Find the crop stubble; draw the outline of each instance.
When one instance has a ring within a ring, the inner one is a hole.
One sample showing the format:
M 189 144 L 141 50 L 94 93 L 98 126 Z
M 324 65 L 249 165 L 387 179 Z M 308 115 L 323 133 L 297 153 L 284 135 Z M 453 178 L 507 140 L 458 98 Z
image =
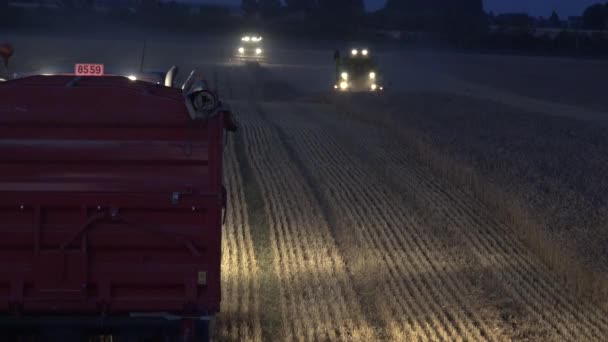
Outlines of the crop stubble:
M 276 276 L 281 325 L 272 336 L 264 336 L 264 340 L 500 340 L 511 339 L 554 340 L 602 340 L 608 331 L 608 322 L 602 309 L 585 303 L 580 303 L 559 285 L 557 277 L 529 251 L 506 224 L 495 220 L 479 200 L 442 180 L 416 161 L 408 147 L 391 140 L 388 132 L 363 123 L 350 122 L 330 108 L 322 107 L 259 103 L 256 98 L 260 92 L 240 89 L 247 101 L 237 102 L 245 158 L 260 189 L 269 226 L 272 269 Z M 235 268 L 239 262 L 250 263 L 235 255 L 226 257 Z M 240 310 L 246 306 L 238 304 L 235 298 L 228 306 Z M 228 286 L 224 298 L 240 289 Z M 237 242 L 227 242 L 225 246 L 238 246 Z M 258 314 L 264 317 L 264 306 Z

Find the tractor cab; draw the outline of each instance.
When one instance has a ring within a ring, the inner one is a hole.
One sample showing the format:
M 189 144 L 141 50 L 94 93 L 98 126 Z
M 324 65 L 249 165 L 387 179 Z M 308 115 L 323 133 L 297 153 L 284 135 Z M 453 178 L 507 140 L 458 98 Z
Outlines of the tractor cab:
M 238 47 L 236 51 L 236 55 L 237 59 L 246 60 L 260 60 L 264 58 L 263 37 L 257 34 L 248 34 L 241 37 Z
M 336 52 L 334 56 L 336 64 L 336 82 L 333 88 L 339 91 L 344 92 L 348 91 L 353 92 L 375 92 L 384 90 L 379 73 L 379 69 L 375 60 L 368 49 L 361 49 L 353 48 L 345 57 L 340 57 L 340 53 Z

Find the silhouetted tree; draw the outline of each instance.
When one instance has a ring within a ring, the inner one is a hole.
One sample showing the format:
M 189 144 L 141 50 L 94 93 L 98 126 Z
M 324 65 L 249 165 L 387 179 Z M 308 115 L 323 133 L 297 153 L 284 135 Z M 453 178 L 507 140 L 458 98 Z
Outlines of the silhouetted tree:
M 92 9 L 94 6 L 95 1 L 93 0 L 61 0 L 57 1 L 60 6 L 71 9 Z
M 281 13 L 282 5 L 281 0 L 259 0 L 259 7 L 260 11 L 264 17 L 272 17 L 277 15 Z
M 258 5 L 258 1 L 256 0 L 242 0 L 241 6 L 246 15 L 249 16 L 256 14 L 259 8 Z
M 309 12 L 313 11 L 317 9 L 320 1 L 316 0 L 285 0 L 285 3 L 287 8 L 290 12 L 305 11 Z
M 142 0 L 139 7 L 139 11 L 145 13 L 150 13 L 155 12 L 158 10 L 159 6 L 159 1 L 157 0 Z
M 432 31 L 454 36 L 461 36 L 474 34 L 478 36 L 478 32 L 483 32 L 487 24 L 487 18 L 483 10 L 483 5 L 482 0 L 388 0 L 384 10 L 387 17 L 387 20 L 400 23 L 400 28 L 407 29 Z
M 507 13 L 505 14 L 501 14 L 495 17 L 495 21 L 496 25 L 506 28 L 531 28 L 533 20 L 528 14 L 524 13 Z
M 319 2 L 319 6 L 317 12 L 317 17 L 325 30 L 330 30 L 335 32 L 344 31 L 353 31 L 362 23 L 365 10 L 363 0 L 324 0 Z
M 561 21 L 556 11 L 553 11 L 549 19 L 549 22 L 552 27 L 560 27 L 561 25 Z
M 600 4 L 596 4 L 589 7 L 584 11 L 583 16 L 583 26 L 585 29 L 598 30 L 602 30 L 607 28 L 608 18 L 608 4 L 604 5 Z

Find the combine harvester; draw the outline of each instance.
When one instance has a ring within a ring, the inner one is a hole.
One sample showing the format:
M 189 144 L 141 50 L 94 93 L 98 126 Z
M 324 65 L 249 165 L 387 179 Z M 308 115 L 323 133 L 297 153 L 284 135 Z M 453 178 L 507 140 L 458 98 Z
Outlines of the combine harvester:
M 55 341 L 138 341 L 151 338 L 164 341 L 206 341 L 209 337 L 209 321 L 220 309 L 220 276 L 222 211 L 226 204 L 222 173 L 224 132 L 237 130 L 231 113 L 193 72 L 181 89 L 115 76 L 32 76 L 0 82 L 0 286 L 0 340 Z
M 334 60 L 336 67 L 336 71 L 334 89 L 338 92 L 344 92 L 359 93 L 363 92 L 372 93 L 378 93 L 384 91 L 384 87 L 382 83 L 382 79 L 377 62 L 371 55 L 371 52 L 365 48 L 361 49 L 353 48 L 346 57 L 340 57 L 340 52 L 338 49 L 334 55 Z

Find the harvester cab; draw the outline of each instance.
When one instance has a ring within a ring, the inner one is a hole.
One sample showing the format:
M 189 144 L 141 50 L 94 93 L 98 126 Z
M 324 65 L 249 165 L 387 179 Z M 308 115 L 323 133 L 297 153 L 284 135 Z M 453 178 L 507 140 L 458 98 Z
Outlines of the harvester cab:
M 264 59 L 263 36 L 256 34 L 248 34 L 241 37 L 236 53 L 237 59 L 242 60 L 249 60 L 258 61 Z
M 340 57 L 339 51 L 334 52 L 334 58 L 336 65 L 336 81 L 334 85 L 335 90 L 341 92 L 379 92 L 384 90 L 376 61 L 375 60 L 368 49 L 359 49 L 355 48 L 350 50 L 346 56 Z

